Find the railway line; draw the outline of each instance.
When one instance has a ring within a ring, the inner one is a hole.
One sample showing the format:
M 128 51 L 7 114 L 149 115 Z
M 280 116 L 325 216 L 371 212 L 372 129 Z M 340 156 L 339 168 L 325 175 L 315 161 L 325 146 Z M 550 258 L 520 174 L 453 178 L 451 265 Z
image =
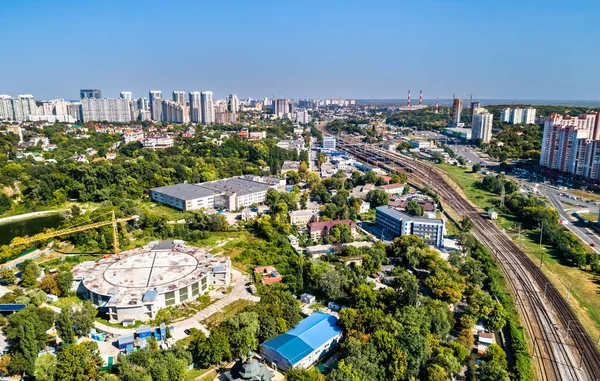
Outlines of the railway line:
M 346 138 L 337 137 L 339 148 L 370 164 L 391 172 L 407 172 L 411 175 L 409 180 L 418 186 L 427 186 L 438 194 L 444 205 L 460 216 L 465 215 L 469 216 L 473 223 L 473 235 L 491 250 L 500 266 L 515 298 L 524 325 L 529 335 L 532 347 L 532 356 L 536 362 L 538 378 L 542 380 L 600 380 L 600 354 L 597 350 L 595 344 L 587 334 L 565 299 L 533 261 L 523 253 L 510 237 L 500 231 L 488 220 L 481 216 L 480 211 L 459 194 L 444 178 L 440 172 L 427 164 L 405 155 L 387 151 Z

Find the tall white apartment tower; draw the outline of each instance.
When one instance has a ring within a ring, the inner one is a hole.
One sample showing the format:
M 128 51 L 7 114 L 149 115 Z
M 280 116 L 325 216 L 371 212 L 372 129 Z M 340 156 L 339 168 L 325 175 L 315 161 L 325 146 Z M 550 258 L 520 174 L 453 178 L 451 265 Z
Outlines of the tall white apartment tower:
M 213 98 L 213 93 L 210 91 L 203 91 L 201 94 L 201 99 L 202 121 L 203 124 L 213 124 L 215 121 L 215 116 Z
M 229 112 L 235 113 L 239 112 L 240 103 L 239 99 L 236 94 L 229 94 L 229 95 L 227 99 L 227 108 Z
M 132 94 L 132 92 L 128 91 L 124 91 L 120 92 L 120 98 L 123 99 L 130 101 L 134 100 L 133 99 Z
M 189 93 L 190 118 L 192 123 L 198 123 L 202 122 L 202 118 L 201 97 L 201 92 L 194 91 Z
M 173 101 L 179 104 L 184 106 L 186 105 L 185 92 L 186 91 L 173 91 Z
M 3 94 L 4 95 L 0 95 L 0 120 L 7 120 L 12 119 L 13 116 L 12 111 L 12 107 L 11 96 Z
M 487 143 L 491 141 L 492 133 L 492 126 L 493 114 L 489 113 L 484 109 L 479 109 L 473 114 L 472 125 L 472 140 L 481 139 L 483 143 Z

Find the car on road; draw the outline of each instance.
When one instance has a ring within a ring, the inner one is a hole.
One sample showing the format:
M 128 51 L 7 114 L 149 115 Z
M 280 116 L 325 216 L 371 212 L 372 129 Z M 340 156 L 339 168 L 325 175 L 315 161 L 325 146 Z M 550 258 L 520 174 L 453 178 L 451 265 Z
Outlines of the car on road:
M 189 336 L 189 335 L 193 334 L 192 333 L 190 329 L 186 329 L 185 328 L 184 333 Z
M 594 242 L 590 243 L 591 248 L 592 247 L 595 247 L 596 246 Z

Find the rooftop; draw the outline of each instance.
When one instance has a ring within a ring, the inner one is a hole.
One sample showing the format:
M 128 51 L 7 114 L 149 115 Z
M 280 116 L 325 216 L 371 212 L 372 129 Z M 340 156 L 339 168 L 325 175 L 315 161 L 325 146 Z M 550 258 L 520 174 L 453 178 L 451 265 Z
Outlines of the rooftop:
M 203 249 L 177 244 L 172 241 L 162 241 L 141 248 L 130 250 L 101 259 L 97 262 L 84 262 L 73 269 L 74 279 L 82 281 L 85 288 L 95 293 L 107 297 L 107 305 L 137 305 L 143 302 L 152 302 L 157 299 L 157 295 L 184 287 L 194 283 L 206 276 L 216 267 L 223 266 L 230 266 L 230 261 L 228 257 L 214 258 Z
M 443 224 L 443 221 L 441 219 L 427 218 L 414 217 L 408 214 L 402 212 L 396 209 L 386 205 L 387 206 L 380 206 L 375 209 L 378 213 L 380 212 L 397 219 L 402 220 L 431 224 Z
M 216 193 L 214 191 L 192 184 L 184 183 L 179 184 L 150 189 L 153 191 L 167 195 L 176 198 L 184 200 L 190 200 L 200 198 L 208 197 L 213 195 Z
M 264 343 L 263 346 L 270 348 L 280 354 L 292 364 L 295 364 L 333 338 L 343 332 L 337 325 L 338 319 L 332 315 L 320 312 L 316 312 L 311 315 L 300 322 L 295 328 Z
M 329 230 L 333 228 L 335 226 L 339 224 L 344 224 L 356 229 L 357 227 L 356 223 L 354 221 L 347 219 L 349 220 L 337 220 L 321 222 L 314 222 L 310 223 L 307 225 L 310 231 L 311 230 L 321 230 L 325 229 Z

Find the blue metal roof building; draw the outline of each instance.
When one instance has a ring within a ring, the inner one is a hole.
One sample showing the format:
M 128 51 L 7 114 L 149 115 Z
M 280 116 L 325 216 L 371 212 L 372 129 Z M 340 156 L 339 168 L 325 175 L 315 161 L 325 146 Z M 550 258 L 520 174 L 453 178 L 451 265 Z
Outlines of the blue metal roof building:
M 320 312 L 316 312 L 300 322 L 295 328 L 262 344 L 260 350 L 262 355 L 266 361 L 285 371 L 292 367 L 297 367 L 308 368 L 313 365 L 331 349 L 337 346 L 342 336 L 342 331 L 337 325 L 338 319 L 332 315 Z

